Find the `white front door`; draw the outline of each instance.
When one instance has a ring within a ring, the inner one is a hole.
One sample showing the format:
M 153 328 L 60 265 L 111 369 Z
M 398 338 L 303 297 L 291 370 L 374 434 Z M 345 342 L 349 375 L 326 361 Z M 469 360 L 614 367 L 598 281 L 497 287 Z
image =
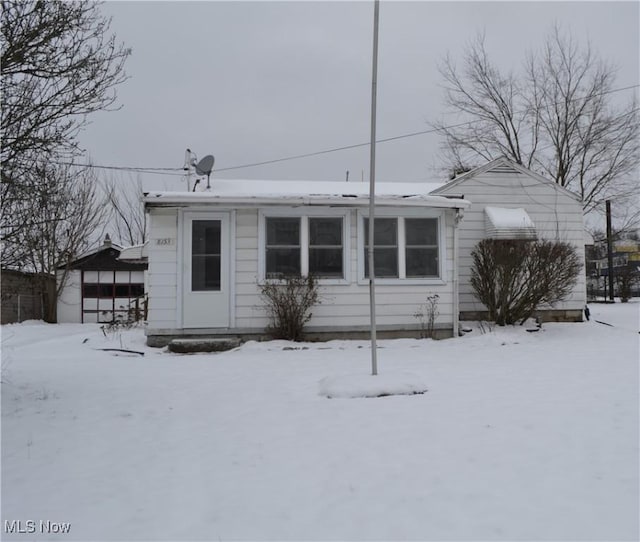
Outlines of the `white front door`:
M 184 248 L 183 259 L 183 328 L 224 328 L 229 327 L 230 265 L 229 215 L 224 213 L 194 213 L 184 213 L 183 244 Z

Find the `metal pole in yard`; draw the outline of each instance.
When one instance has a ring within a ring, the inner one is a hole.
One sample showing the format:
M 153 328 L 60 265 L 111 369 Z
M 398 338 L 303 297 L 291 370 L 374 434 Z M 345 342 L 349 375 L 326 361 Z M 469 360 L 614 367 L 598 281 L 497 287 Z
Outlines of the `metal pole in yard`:
M 371 343 L 371 353 L 372 375 L 377 375 L 376 319 L 375 292 L 374 247 L 375 193 L 375 154 L 376 132 L 376 110 L 377 88 L 378 40 L 379 0 L 375 0 L 374 5 L 373 59 L 372 64 L 372 86 L 371 109 L 371 131 L 370 154 L 370 178 L 369 211 L 368 250 L 368 261 L 370 296 Z
M 606 200 L 606 223 L 607 247 L 608 269 L 609 298 L 613 302 L 614 300 L 614 283 L 613 262 L 612 239 L 611 205 L 610 200 Z

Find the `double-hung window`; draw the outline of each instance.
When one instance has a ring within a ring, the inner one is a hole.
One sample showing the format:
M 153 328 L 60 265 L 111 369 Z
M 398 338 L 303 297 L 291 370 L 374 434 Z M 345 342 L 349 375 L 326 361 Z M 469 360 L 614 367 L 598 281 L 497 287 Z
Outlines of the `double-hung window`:
M 374 220 L 374 268 L 376 277 L 396 278 L 399 276 L 398 261 L 398 218 L 378 218 Z M 364 224 L 365 254 L 365 276 L 369 277 L 368 243 L 369 241 L 369 219 L 365 217 Z
M 308 217 L 309 243 L 309 273 L 317 277 L 330 278 L 344 278 L 343 223 L 343 217 Z
M 407 278 L 438 277 L 439 273 L 438 256 L 438 221 L 434 218 L 404 218 L 405 240 L 405 273 Z
M 268 278 L 283 276 L 299 275 L 301 270 L 301 217 L 267 217 L 266 222 L 266 274 Z
M 265 278 L 273 278 L 295 275 L 295 276 L 311 274 L 319 278 L 330 279 L 345 279 L 345 216 L 265 216 L 265 241 L 264 245 L 265 255 Z
M 397 217 L 381 216 L 374 219 L 374 262 L 375 276 L 384 279 L 432 279 L 440 277 L 440 242 L 439 221 L 438 217 Z M 364 277 L 369 278 L 368 246 L 369 218 L 363 217 L 363 261 Z

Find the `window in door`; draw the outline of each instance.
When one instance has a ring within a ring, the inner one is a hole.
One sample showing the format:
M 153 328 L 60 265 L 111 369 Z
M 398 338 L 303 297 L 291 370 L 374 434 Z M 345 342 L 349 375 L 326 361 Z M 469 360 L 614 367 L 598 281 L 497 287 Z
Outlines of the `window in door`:
M 191 287 L 192 291 L 220 291 L 221 287 L 221 220 L 193 220 L 192 225 L 192 268 Z

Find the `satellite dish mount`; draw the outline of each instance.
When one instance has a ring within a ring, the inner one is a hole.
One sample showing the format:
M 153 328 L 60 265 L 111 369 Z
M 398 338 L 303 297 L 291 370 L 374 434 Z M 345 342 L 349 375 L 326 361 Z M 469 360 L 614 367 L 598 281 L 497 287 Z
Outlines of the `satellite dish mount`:
M 210 188 L 210 175 L 212 171 L 214 164 L 214 155 L 206 155 L 203 159 L 198 162 L 195 166 L 196 173 L 201 176 L 207 175 L 207 190 L 211 189 Z
M 199 161 L 197 159 L 197 155 L 189 149 L 186 149 L 185 158 L 185 163 L 183 168 L 187 173 L 187 179 L 190 175 L 193 167 L 197 176 L 201 177 L 207 175 L 207 190 L 210 190 L 210 177 L 214 163 L 214 159 L 213 155 L 207 155 Z M 197 179 L 192 190 L 194 191 L 200 179 Z

